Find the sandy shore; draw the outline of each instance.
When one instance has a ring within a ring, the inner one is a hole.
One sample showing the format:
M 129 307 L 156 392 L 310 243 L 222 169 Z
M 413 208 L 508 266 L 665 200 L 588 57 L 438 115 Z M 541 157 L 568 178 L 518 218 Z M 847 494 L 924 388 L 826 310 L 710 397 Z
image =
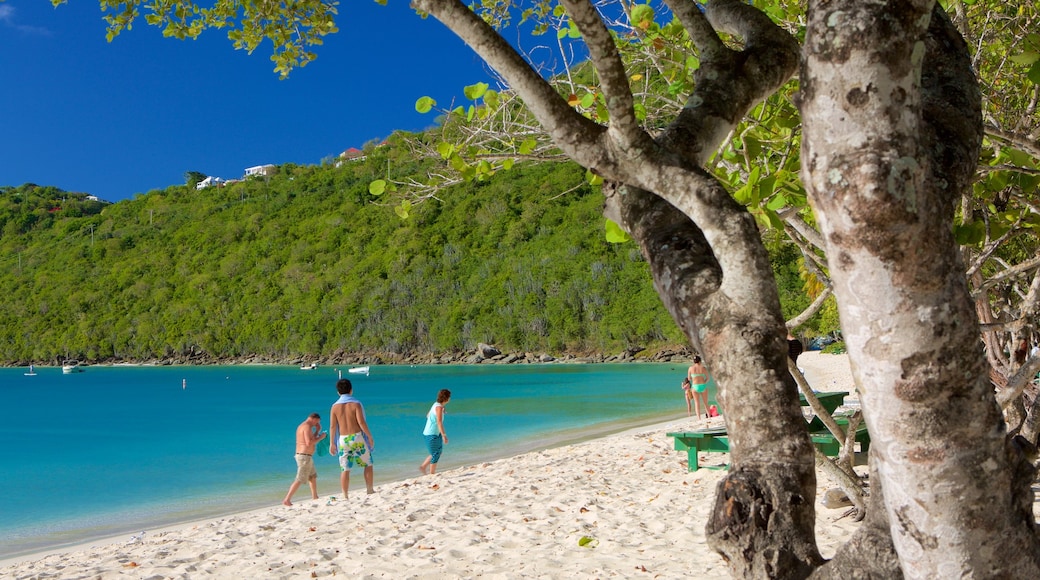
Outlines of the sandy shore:
M 274 507 L 85 546 L 71 551 L 0 562 L 0 578 L 318 578 L 349 575 L 364 578 L 493 578 L 550 577 L 729 578 L 724 561 L 706 546 L 704 531 L 716 487 L 725 471 L 704 469 L 689 474 L 685 453 L 676 451 L 666 432 L 721 425 L 720 417 L 653 425 L 599 439 L 379 486 L 374 495 L 365 495 L 359 473 L 348 501 L 337 494 L 312 502 L 303 491 L 293 507 Z M 846 356 L 806 353 L 799 361 L 817 390 L 853 390 Z M 817 539 L 826 558 L 859 526 L 838 509 L 831 510 L 818 503 L 823 491 L 835 486 L 821 474 L 817 502 Z M 702 464 L 724 464 L 726 455 L 702 455 Z M 677 391 L 676 406 L 685 404 Z

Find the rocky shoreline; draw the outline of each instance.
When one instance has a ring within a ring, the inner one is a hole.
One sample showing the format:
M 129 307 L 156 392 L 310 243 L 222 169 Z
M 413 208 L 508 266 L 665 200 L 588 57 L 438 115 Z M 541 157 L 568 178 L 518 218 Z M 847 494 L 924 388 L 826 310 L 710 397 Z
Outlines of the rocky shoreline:
M 556 354 L 524 352 L 502 352 L 493 345 L 479 344 L 475 350 L 438 353 L 394 353 L 382 352 L 352 353 L 340 352 L 325 356 L 311 356 L 297 355 L 284 357 L 263 355 L 249 355 L 237 357 L 221 357 L 202 352 L 140 360 L 114 359 L 95 360 L 79 359 L 83 365 L 132 365 L 158 366 L 181 365 L 316 365 L 320 366 L 379 365 L 496 364 L 535 364 L 558 363 L 582 364 L 640 362 L 688 362 L 694 354 L 689 347 L 671 345 L 653 349 L 642 347 L 631 347 L 616 354 L 567 352 Z M 41 366 L 52 364 L 60 366 L 63 361 L 19 361 L 4 365 L 11 367 L 27 366 L 31 363 Z

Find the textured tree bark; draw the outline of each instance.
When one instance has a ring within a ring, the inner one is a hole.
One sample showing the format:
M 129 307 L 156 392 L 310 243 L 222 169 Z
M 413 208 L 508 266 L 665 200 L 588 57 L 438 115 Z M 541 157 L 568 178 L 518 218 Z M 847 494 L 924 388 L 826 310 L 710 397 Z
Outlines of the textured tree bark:
M 815 475 L 813 454 L 797 399 L 797 389 L 787 367 L 785 331 L 771 272 L 764 251 L 750 260 L 758 267 L 731 273 L 749 291 L 735 297 L 723 292 L 723 273 L 703 235 L 687 217 L 657 196 L 631 188 L 618 201 L 623 220 L 649 260 L 658 291 L 668 308 L 710 365 L 719 387 L 732 449 L 729 475 L 718 485 L 715 506 L 707 527 L 708 543 L 725 558 L 735 578 L 797 578 L 806 576 L 823 561 L 815 544 Z M 749 214 L 744 217 L 752 236 L 755 227 Z
M 909 578 L 991 577 L 1023 578 L 1040 576 L 1040 552 L 1031 515 L 1022 506 L 1028 492 L 1021 453 L 1009 444 L 978 345 L 979 328 L 950 226 L 955 204 L 973 174 L 982 132 L 979 92 L 972 73 L 966 46 L 941 9 L 926 1 L 887 3 L 810 1 L 802 74 L 803 176 L 824 237 L 850 359 L 859 383 L 880 482 L 893 543 L 903 572 Z
M 861 525 L 850 540 L 840 547 L 832 559 L 814 571 L 810 578 L 814 580 L 897 580 L 903 577 L 898 558 L 889 530 L 889 523 L 884 506 L 884 492 L 881 478 L 874 468 L 876 463 L 871 461 L 869 479 L 871 487 L 867 500 L 866 516 Z

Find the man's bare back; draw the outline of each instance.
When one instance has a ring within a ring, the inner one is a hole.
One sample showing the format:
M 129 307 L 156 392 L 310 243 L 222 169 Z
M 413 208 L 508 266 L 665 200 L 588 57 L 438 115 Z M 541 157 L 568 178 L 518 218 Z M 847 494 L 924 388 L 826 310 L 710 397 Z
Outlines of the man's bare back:
M 334 404 L 330 410 L 331 417 L 330 432 L 340 435 L 354 434 L 362 431 L 361 426 L 364 422 L 363 409 L 361 403 L 349 402 L 351 403 Z

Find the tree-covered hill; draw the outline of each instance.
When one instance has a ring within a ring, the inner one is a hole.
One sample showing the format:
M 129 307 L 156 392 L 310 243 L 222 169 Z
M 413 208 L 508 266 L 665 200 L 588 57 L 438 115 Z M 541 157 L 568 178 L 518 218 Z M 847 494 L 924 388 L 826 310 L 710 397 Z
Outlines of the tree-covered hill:
M 51 211 L 64 192 L 32 186 L 3 189 L 0 218 L 3 228 L 0 288 L 5 306 L 0 314 L 0 358 L 8 363 L 43 362 L 66 358 L 139 360 L 203 352 L 215 358 L 256 354 L 279 358 L 347 352 L 435 352 L 469 349 L 481 341 L 520 351 L 603 350 L 657 341 L 681 342 L 680 335 L 660 305 L 636 246 L 607 244 L 602 234 L 601 197 L 582 184 L 583 171 L 573 165 L 533 165 L 485 183 L 466 186 L 415 208 L 406 221 L 368 195 L 368 184 L 389 166 L 396 172 L 416 171 L 393 145 L 370 150 L 366 160 L 334 166 L 280 166 L 277 176 L 199 190 L 179 185 L 104 207 L 102 211 Z
M 414 208 L 406 221 L 368 192 L 369 183 L 389 171 L 400 176 L 422 170 L 397 138 L 386 146 L 369 148 L 365 160 L 318 166 L 281 165 L 276 175 L 202 190 L 177 185 L 110 205 L 85 201 L 85 195 L 29 185 L 0 190 L 1 263 L 0 360 L 13 365 L 73 358 L 90 361 L 137 360 L 204 355 L 210 361 L 256 354 L 271 359 L 341 356 L 350 353 L 420 354 L 470 350 L 479 342 L 493 343 L 503 350 L 549 352 L 615 352 L 634 345 L 681 344 L 685 341 L 655 294 L 646 264 L 634 244 L 609 244 L 603 235 L 602 196 L 584 183 L 584 171 L 572 164 L 522 166 L 483 183 L 464 184 Z M 787 265 L 778 268 L 796 282 L 798 274 Z

